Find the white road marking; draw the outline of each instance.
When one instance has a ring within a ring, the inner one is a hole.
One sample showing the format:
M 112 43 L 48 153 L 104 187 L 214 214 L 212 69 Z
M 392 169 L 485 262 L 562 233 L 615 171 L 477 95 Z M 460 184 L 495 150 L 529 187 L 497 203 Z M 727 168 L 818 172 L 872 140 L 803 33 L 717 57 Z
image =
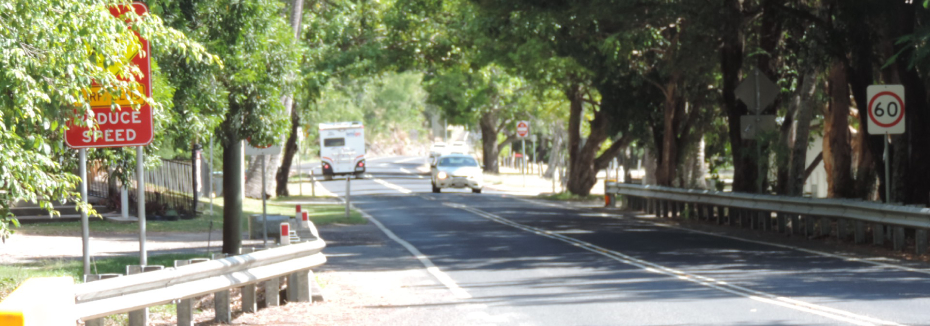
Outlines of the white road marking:
M 463 289 L 445 273 L 440 270 L 427 256 L 423 254 L 415 247 L 408 242 L 399 237 L 387 228 L 379 221 L 363 210 L 356 208 L 363 216 L 371 221 L 390 238 L 404 247 L 426 267 L 427 271 L 431 274 L 441 283 L 445 286 L 459 299 L 469 299 L 473 297 L 468 292 Z
M 395 161 L 395 163 L 405 163 L 417 160 L 425 160 L 425 158 L 423 157 L 414 157 L 412 158 L 404 159 Z
M 708 235 L 735 240 L 751 243 L 760 244 L 799 251 L 822 256 L 839 259 L 850 262 L 858 262 L 891 269 L 930 275 L 930 270 L 926 269 L 921 269 L 904 266 L 873 260 L 875 258 L 859 258 L 824 252 L 788 245 L 748 239 L 710 232 L 690 229 L 659 222 L 653 222 L 640 220 L 636 220 L 636 222 L 689 232 Z M 536 200 L 517 198 L 516 199 L 538 205 L 574 210 L 579 210 L 588 209 L 585 207 L 576 207 L 568 205 L 563 206 Z M 620 214 L 594 213 L 585 213 L 581 216 L 595 216 L 619 219 L 624 217 Z M 632 213 L 638 215 L 643 215 L 641 214 Z
M 646 271 L 669 276 L 754 300 L 796 310 L 813 314 L 856 325 L 902 325 L 897 323 L 861 315 L 846 311 L 779 296 L 743 287 L 700 275 L 692 274 L 636 258 L 583 241 L 550 231 L 518 223 L 484 211 L 458 204 L 448 206 L 465 210 L 495 222 L 506 225 L 552 239 L 558 240 L 597 254 L 605 256 L 622 263 L 638 267 Z
M 380 184 L 392 189 L 400 192 L 404 194 L 408 194 L 412 193 L 412 191 L 408 189 L 388 182 L 381 179 L 373 179 L 376 183 Z

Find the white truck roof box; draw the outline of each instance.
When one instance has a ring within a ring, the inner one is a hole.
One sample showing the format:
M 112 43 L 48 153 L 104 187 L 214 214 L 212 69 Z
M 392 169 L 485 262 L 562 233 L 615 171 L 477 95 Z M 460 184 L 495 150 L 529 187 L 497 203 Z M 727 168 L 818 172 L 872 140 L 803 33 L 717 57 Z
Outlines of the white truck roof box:
M 354 121 L 350 122 L 344 122 L 322 123 L 319 124 L 319 130 L 335 129 L 356 128 L 364 128 L 362 122 Z

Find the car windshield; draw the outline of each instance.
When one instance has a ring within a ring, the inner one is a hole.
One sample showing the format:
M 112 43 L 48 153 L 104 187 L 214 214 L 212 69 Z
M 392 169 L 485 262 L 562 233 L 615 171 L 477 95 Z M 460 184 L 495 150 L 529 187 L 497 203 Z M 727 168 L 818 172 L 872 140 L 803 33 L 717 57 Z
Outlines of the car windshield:
M 448 167 L 477 167 L 478 165 L 477 161 L 470 157 L 445 157 L 440 160 L 439 166 Z

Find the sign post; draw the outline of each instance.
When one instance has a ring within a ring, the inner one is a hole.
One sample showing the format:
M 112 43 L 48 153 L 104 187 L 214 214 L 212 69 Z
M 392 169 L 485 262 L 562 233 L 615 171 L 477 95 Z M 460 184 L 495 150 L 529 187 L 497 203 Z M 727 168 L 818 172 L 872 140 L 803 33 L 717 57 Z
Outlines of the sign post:
M 870 85 L 867 89 L 867 96 L 869 99 L 867 132 L 872 135 L 883 135 L 886 139 L 884 142 L 885 180 L 885 185 L 886 203 L 892 203 L 890 156 L 890 134 L 903 134 L 905 131 L 905 93 L 903 85 Z
M 267 215 L 266 202 L 267 198 L 266 191 L 266 162 L 267 155 L 281 154 L 281 147 L 270 145 L 254 147 L 249 143 L 245 148 L 245 155 L 259 155 L 261 162 L 261 185 L 262 189 L 261 193 L 262 199 L 262 222 L 263 246 L 267 248 Z
M 529 121 L 518 121 L 516 131 L 517 129 L 517 136 L 521 139 L 522 163 L 521 172 L 522 170 L 523 186 L 525 189 L 526 185 L 526 172 L 527 164 L 525 140 L 529 133 Z
M 735 95 L 746 104 L 750 112 L 754 113 L 752 119 L 747 116 L 742 116 L 740 122 L 741 134 L 743 139 L 757 139 L 761 133 L 768 131 L 774 130 L 776 126 L 774 115 L 761 115 L 763 109 L 773 103 L 780 91 L 779 87 L 762 73 L 758 68 L 754 68 L 752 74 L 745 79 L 735 90 Z M 763 177 L 762 164 L 761 142 L 756 141 L 756 148 L 758 173 L 757 178 L 757 188 L 758 194 L 762 192 Z
M 121 61 L 106 69 L 117 69 L 126 64 L 131 64 L 138 67 L 141 74 L 132 77 L 139 87 L 131 94 L 111 94 L 95 82 L 84 94 L 84 100 L 91 106 L 90 117 L 84 115 L 84 120 L 94 121 L 92 130 L 89 126 L 79 126 L 73 121 L 68 122 L 65 140 L 67 145 L 80 151 L 82 187 L 82 201 L 87 202 L 86 187 L 86 148 L 99 148 L 137 146 L 138 214 L 140 249 L 140 265 L 147 265 L 147 255 L 145 243 L 145 215 L 143 147 L 151 143 L 154 135 L 152 109 L 145 99 L 152 96 L 151 88 L 150 49 L 149 42 L 135 33 L 139 44 L 138 48 L 132 48 Z M 82 211 L 82 231 L 84 274 L 89 274 L 89 225 L 86 212 Z M 141 17 L 149 12 L 147 6 L 139 1 L 129 6 L 115 6 L 110 8 L 110 13 L 117 18 L 130 10 Z M 133 110 L 132 105 L 138 105 L 139 110 Z

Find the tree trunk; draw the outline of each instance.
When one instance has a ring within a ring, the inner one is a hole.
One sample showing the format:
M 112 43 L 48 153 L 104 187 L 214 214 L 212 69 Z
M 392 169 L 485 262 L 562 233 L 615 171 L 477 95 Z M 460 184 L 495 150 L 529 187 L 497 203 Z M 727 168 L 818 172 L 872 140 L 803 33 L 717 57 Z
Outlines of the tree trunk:
M 498 163 L 500 151 L 497 141 L 498 136 L 497 127 L 497 122 L 496 114 L 488 112 L 482 115 L 479 121 L 479 125 L 482 135 L 482 144 L 484 167 L 484 172 L 488 173 L 497 174 L 499 173 L 499 168 Z
M 296 133 L 300 124 L 300 118 L 297 112 L 295 104 L 291 95 L 285 95 L 283 100 L 285 108 L 291 113 L 291 131 L 286 141 L 283 155 L 280 159 L 280 165 L 273 180 L 277 185 L 275 193 L 279 196 L 288 196 L 287 184 L 293 159 L 298 152 L 297 137 L 303 136 Z M 299 39 L 301 25 L 302 9 L 304 0 L 293 0 L 291 5 L 290 24 L 293 31 L 294 37 Z M 278 165 L 272 165 L 267 168 L 272 171 Z
M 740 131 L 740 117 L 748 113 L 747 107 L 735 97 L 735 91 L 741 78 L 745 41 L 741 28 L 743 19 L 741 0 L 725 0 L 725 15 L 723 19 L 723 43 L 721 49 L 721 65 L 723 85 L 722 91 L 723 103 L 727 115 L 729 128 L 728 133 L 732 151 L 734 168 L 734 176 L 732 188 L 734 192 L 757 192 L 756 182 L 758 175 L 758 169 L 755 151 L 755 142 L 742 139 Z
M 223 212 L 223 253 L 234 255 L 238 254 L 241 246 L 241 234 L 242 192 L 243 187 L 242 180 L 242 143 L 238 129 L 238 125 L 232 122 L 239 116 L 235 113 L 234 108 L 230 108 L 230 112 L 226 114 L 226 119 L 218 129 L 223 134 L 221 145 L 223 149 L 223 195 L 224 199 Z
M 643 162 L 644 172 L 645 170 L 644 176 L 642 182 L 643 185 L 656 185 L 656 176 L 655 178 L 657 167 L 656 161 L 650 147 L 644 148 Z
M 265 157 L 265 194 L 270 197 L 274 196 L 275 183 L 276 183 L 274 167 L 278 165 L 281 155 L 252 155 L 249 161 L 248 169 L 246 171 L 246 182 L 244 187 L 245 197 L 258 199 L 262 199 L 262 173 L 261 158 Z
M 917 69 L 908 67 L 910 58 L 914 48 L 901 49 L 905 45 L 897 44 L 895 50 L 903 50 L 896 64 L 897 71 L 905 88 L 906 126 L 906 132 L 901 138 L 907 139 L 902 143 L 895 143 L 893 148 L 897 157 L 897 152 L 906 153 L 907 161 L 894 168 L 902 171 L 906 178 L 898 183 L 904 185 L 906 192 L 892 199 L 908 204 L 917 204 L 928 205 L 930 200 L 930 171 L 925 167 L 930 159 L 930 152 L 926 149 L 930 141 L 930 130 L 925 126 L 930 125 L 930 106 L 927 102 L 927 88 Z M 896 38 L 914 33 L 915 25 L 915 16 L 918 11 L 917 4 L 901 2 L 893 4 L 895 10 L 893 20 L 897 25 L 893 34 Z
M 304 135 L 298 135 L 298 127 L 300 124 L 300 118 L 295 106 L 293 105 L 293 101 L 287 101 L 292 104 L 291 111 L 291 123 L 290 133 L 285 143 L 283 154 L 280 166 L 273 180 L 276 184 L 275 192 L 277 196 L 289 196 L 287 186 L 294 156 L 298 154 L 299 150 L 297 138 Z
M 553 128 L 553 143 L 549 153 L 548 167 L 544 174 L 544 177 L 549 178 L 553 178 L 558 167 L 558 163 L 562 161 L 565 143 L 564 130 L 558 123 Z
M 661 151 L 659 154 L 656 180 L 658 185 L 667 186 L 673 186 L 679 164 L 679 140 L 678 131 L 683 111 L 683 101 L 677 94 L 677 82 L 674 78 L 665 89 L 667 96 L 664 106 L 664 118 Z
M 829 75 L 830 104 L 825 111 L 824 138 L 823 142 L 824 154 L 823 158 L 828 181 L 827 196 L 831 198 L 851 198 L 854 184 L 852 177 L 851 166 L 852 162 L 849 131 L 849 95 L 844 61 L 836 59 L 832 65 Z
M 813 114 L 813 110 L 812 99 L 816 91 L 817 79 L 818 72 L 816 71 L 809 71 L 799 78 L 801 82 L 798 89 L 799 91 L 794 97 L 791 104 L 795 108 L 789 111 L 794 112 L 791 134 L 788 140 L 789 155 L 785 190 L 784 194 L 791 196 L 800 196 L 803 192 L 803 186 L 805 182 L 806 158 L 810 136 L 810 125 Z

